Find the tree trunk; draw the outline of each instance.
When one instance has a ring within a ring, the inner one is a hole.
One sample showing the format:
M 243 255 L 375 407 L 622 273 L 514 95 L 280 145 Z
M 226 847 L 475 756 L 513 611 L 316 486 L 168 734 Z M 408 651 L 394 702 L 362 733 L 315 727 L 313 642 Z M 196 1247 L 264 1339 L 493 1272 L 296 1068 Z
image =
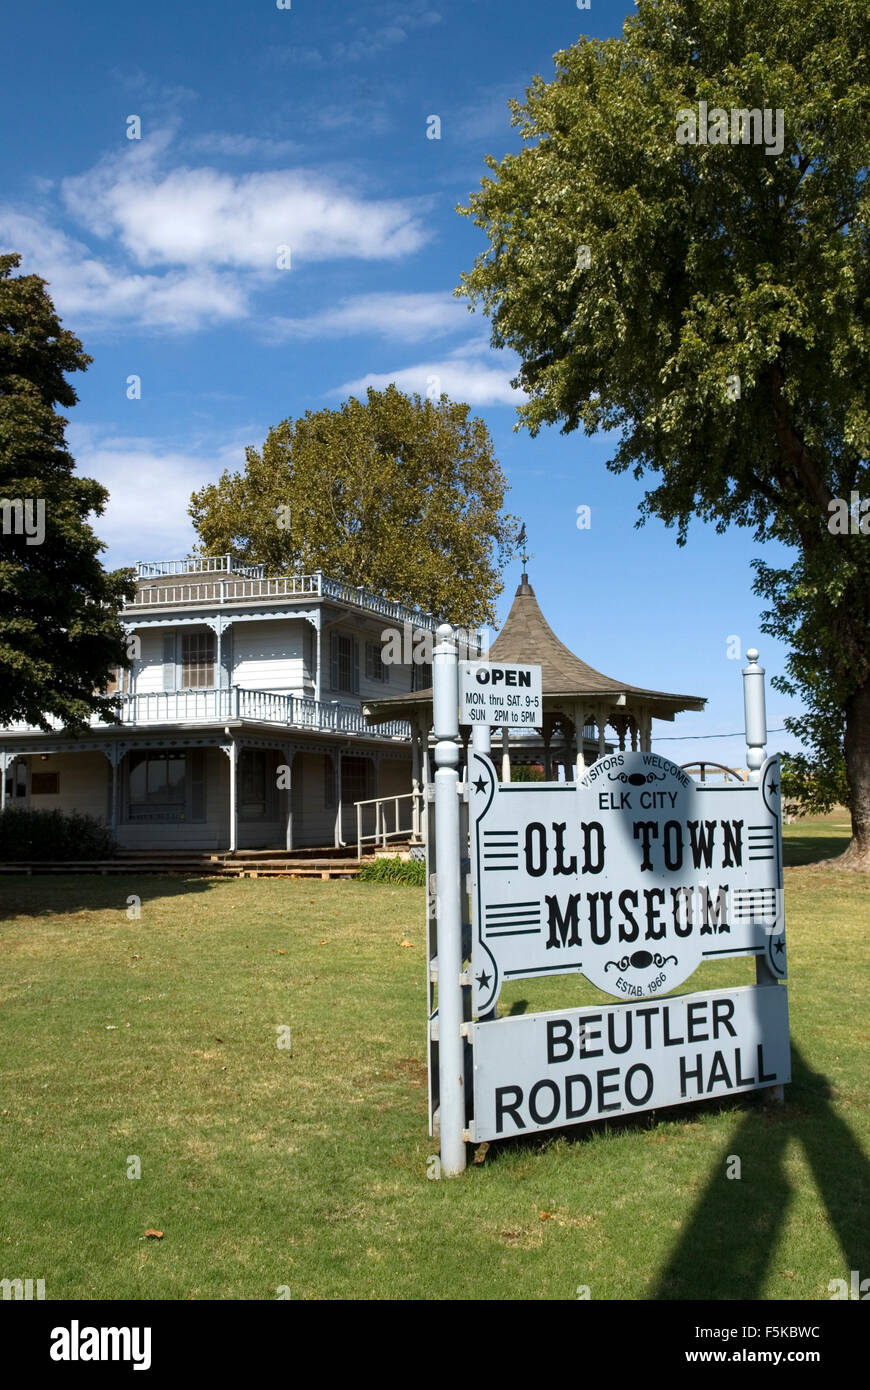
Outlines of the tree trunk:
M 846 720 L 844 746 L 847 775 L 851 794 L 852 840 L 845 854 L 831 862 L 840 868 L 870 871 L 870 680 L 860 687 L 846 704 Z

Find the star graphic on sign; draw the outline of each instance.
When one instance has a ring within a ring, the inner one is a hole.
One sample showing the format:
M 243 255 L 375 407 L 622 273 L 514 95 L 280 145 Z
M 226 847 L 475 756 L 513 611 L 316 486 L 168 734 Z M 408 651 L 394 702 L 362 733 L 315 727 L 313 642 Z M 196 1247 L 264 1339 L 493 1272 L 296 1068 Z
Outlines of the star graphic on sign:
M 482 971 L 477 977 L 477 982 L 482 989 L 488 988 L 490 983 L 491 977 Z
M 774 949 L 777 954 L 782 954 L 784 950 L 784 940 L 779 938 L 774 944 Z
M 487 787 L 486 781 L 481 776 L 473 784 L 476 792 L 485 792 Z
M 779 783 L 771 781 L 768 785 L 769 792 L 773 795 L 777 795 L 779 788 Z

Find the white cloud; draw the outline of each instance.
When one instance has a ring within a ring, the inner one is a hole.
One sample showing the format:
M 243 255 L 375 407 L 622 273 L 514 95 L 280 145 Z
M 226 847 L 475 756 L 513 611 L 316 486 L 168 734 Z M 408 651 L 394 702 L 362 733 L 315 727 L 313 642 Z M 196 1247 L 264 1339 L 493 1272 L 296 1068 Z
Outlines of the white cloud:
M 66 432 L 78 475 L 96 479 L 108 489 L 110 496 L 104 515 L 92 519 L 93 530 L 108 547 L 102 558 L 105 566 L 111 569 L 143 561 L 181 558 L 188 555 L 197 538 L 187 512 L 191 492 L 216 479 L 226 467 L 242 468 L 245 453 L 241 443 L 226 444 L 213 451 L 189 452 L 164 447 L 155 439 L 100 436 L 88 428 L 71 425 Z
M 511 372 L 488 364 L 485 360 L 476 359 L 475 354 L 466 347 L 443 359 L 418 364 L 392 372 L 368 374 L 354 381 L 348 382 L 327 394 L 334 395 L 361 395 L 369 386 L 381 390 L 393 382 L 403 392 L 437 396 L 444 393 L 453 400 L 464 401 L 471 405 L 517 405 L 525 398 L 524 393 L 511 386 Z
M 344 299 L 335 307 L 305 318 L 274 318 L 270 325 L 270 335 L 279 340 L 295 337 L 310 338 L 343 337 L 365 334 L 376 334 L 409 342 L 414 342 L 452 332 L 462 326 L 468 311 L 448 293 L 422 293 L 370 293 Z
M 253 297 L 287 271 L 278 267 L 279 248 L 289 247 L 294 269 L 302 262 L 346 258 L 389 260 L 417 251 L 431 236 L 420 216 L 421 201 L 365 199 L 348 185 L 301 168 L 234 175 L 208 167 L 166 167 L 174 130 L 167 127 L 80 175 L 63 180 L 59 188 L 66 211 L 108 245 L 99 252 L 62 226 L 45 187 L 39 207 L 0 206 L 0 246 L 22 253 L 23 271 L 45 277 L 60 315 L 74 317 L 79 330 L 134 323 L 141 327 L 189 331 L 250 316 Z M 195 138 L 231 154 L 278 148 L 265 139 L 219 134 Z M 414 314 L 438 332 L 434 307 L 416 310 L 409 304 L 398 309 L 403 333 L 411 334 Z M 354 311 L 347 307 L 345 328 L 336 320 L 326 331 L 349 332 Z M 275 335 L 314 331 L 292 320 Z M 378 310 L 373 304 L 367 312 L 373 324 Z
M 247 313 L 247 295 L 234 276 L 205 268 L 150 274 L 130 271 L 92 255 L 87 246 L 47 222 L 44 218 L 0 207 L 0 239 L 3 245 L 22 254 L 22 273 L 37 273 L 48 282 L 52 299 L 62 318 L 75 318 L 74 331 L 94 326 L 106 326 L 134 320 L 144 326 L 190 330 L 207 324 L 241 318 Z
M 301 169 L 251 173 L 237 176 L 209 168 L 177 168 L 164 173 L 158 167 L 163 139 L 106 159 L 89 172 L 63 181 L 63 195 L 68 210 L 97 236 L 116 236 L 139 265 L 233 266 L 263 272 L 275 270 L 277 246 L 290 245 L 294 256 L 314 262 L 338 258 L 391 259 L 418 250 L 429 237 L 412 204 L 398 200 L 367 200 L 336 186 L 318 172 Z

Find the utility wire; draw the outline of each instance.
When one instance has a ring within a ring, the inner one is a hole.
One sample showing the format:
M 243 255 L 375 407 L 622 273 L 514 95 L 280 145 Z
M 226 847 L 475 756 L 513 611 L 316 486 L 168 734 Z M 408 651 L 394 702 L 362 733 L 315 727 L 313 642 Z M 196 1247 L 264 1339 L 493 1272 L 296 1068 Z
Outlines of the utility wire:
M 735 737 L 745 737 L 745 731 L 741 730 L 734 733 L 721 734 L 674 736 L 665 736 L 655 737 L 650 741 L 687 741 L 709 739 Z M 776 729 L 768 730 L 768 734 L 789 731 L 784 727 Z

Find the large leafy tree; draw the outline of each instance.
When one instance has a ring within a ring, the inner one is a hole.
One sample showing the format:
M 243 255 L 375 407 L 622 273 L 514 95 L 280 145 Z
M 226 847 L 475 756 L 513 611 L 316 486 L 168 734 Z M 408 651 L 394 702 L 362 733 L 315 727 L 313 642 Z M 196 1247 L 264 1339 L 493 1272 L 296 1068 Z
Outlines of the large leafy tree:
M 104 693 L 111 666 L 127 663 L 125 639 L 116 614 L 131 585 L 128 572 L 106 573 L 98 556 L 104 548 L 88 522 L 88 515 L 102 512 L 109 494 L 97 482 L 76 476 L 64 435 L 66 421 L 54 408 L 74 406 L 77 397 L 65 374 L 85 369 L 91 360 L 73 334 L 62 328 L 40 277 L 13 275 L 21 260 L 17 254 L 0 255 L 0 725 L 19 720 L 47 727 L 50 715 L 72 728 L 81 727 L 95 711 L 112 720 L 112 701 Z
M 490 242 L 458 289 L 491 314 L 495 346 L 512 346 L 523 359 L 517 382 L 529 393 L 520 420 L 534 435 L 545 424 L 620 431 L 609 467 L 648 480 L 639 523 L 653 514 L 674 527 L 682 544 L 692 517 L 753 528 L 756 538 L 793 546 L 794 567 L 778 569 L 757 561 L 756 590 L 771 602 L 765 627 L 793 644 L 784 685 L 805 697 L 808 713 L 791 726 L 806 739 L 808 764 L 832 788 L 839 757 L 845 759 L 854 832 L 846 864 L 870 868 L 870 535 L 832 533 L 840 499 L 870 498 L 870 281 L 867 171 L 870 152 L 870 9 L 863 0 L 641 0 L 617 40 L 586 40 L 557 55 L 555 80 L 533 79 L 524 103 L 512 103 L 524 146 L 497 164 L 462 211 L 486 231 Z M 768 110 L 768 133 L 738 115 Z
M 271 429 L 261 450 L 247 448 L 244 472 L 229 473 L 192 495 L 190 513 L 206 554 L 228 552 L 241 561 L 263 563 L 275 574 L 321 569 L 327 576 L 367 587 L 466 625 L 493 621 L 493 600 L 503 587 L 499 575 L 510 554 L 516 530 L 514 519 L 501 511 L 507 486 L 483 421 L 470 415 L 467 404 L 405 395 L 392 384 L 382 391 L 369 389 L 365 403 L 352 397 L 337 410 L 308 411 Z

